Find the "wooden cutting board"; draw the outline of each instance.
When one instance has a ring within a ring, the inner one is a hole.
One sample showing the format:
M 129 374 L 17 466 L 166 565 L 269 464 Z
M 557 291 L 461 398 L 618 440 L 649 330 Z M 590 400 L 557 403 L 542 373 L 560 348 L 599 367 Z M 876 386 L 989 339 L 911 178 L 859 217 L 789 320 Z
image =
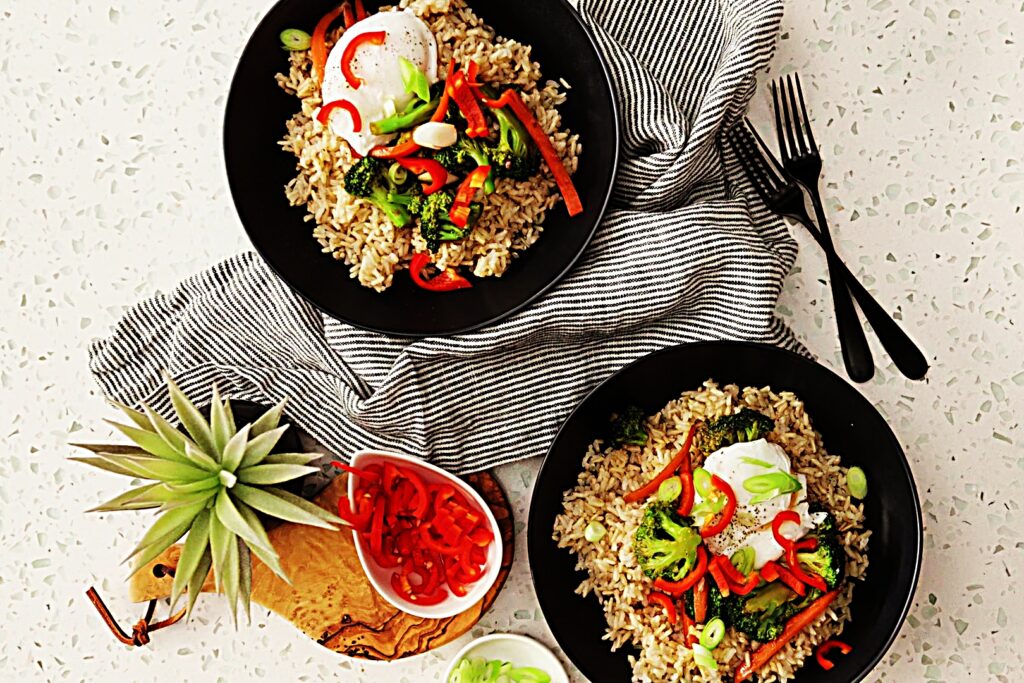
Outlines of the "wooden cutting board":
M 269 529 L 268 534 L 292 583 L 288 585 L 253 556 L 252 600 L 286 618 L 307 635 L 329 649 L 353 657 L 376 660 L 392 660 L 419 654 L 448 643 L 469 630 L 492 604 L 506 581 L 513 561 L 513 516 L 508 500 L 494 476 L 486 472 L 466 476 L 464 480 L 480 493 L 491 509 L 500 527 L 503 546 L 502 567 L 495 584 L 481 601 L 462 614 L 443 620 L 419 618 L 400 612 L 378 595 L 361 569 L 351 533 L 347 530 L 335 531 L 288 523 Z M 152 569 L 159 564 L 172 568 L 177 565 L 181 546 L 175 545 L 133 576 L 130 585 L 130 599 L 139 602 L 169 597 L 172 580 L 171 576 L 158 577 Z M 336 477 L 313 501 L 325 509 L 336 512 L 338 498 L 345 492 L 344 475 Z M 215 591 L 211 578 L 203 587 L 204 592 Z

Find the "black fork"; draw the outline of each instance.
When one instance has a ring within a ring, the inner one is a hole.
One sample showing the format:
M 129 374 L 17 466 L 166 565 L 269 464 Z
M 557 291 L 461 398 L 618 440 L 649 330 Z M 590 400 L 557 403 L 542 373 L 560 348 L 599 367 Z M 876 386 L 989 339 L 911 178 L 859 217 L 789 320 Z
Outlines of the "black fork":
M 736 155 L 747 176 L 761 200 L 776 214 L 787 217 L 803 225 L 827 254 L 831 253 L 830 270 L 833 280 L 839 276 L 854 296 L 879 339 L 897 367 L 910 379 L 921 379 L 928 371 L 928 362 L 921 351 L 831 248 L 831 244 L 815 226 L 805 208 L 803 193 L 793 177 L 789 175 L 756 133 L 749 121 L 745 120 L 729 130 L 726 138 Z M 847 362 L 847 369 L 853 379 L 858 381 Z M 857 320 L 857 328 L 864 334 Z M 867 377 L 874 373 L 872 367 Z M 844 347 L 844 362 L 847 360 Z

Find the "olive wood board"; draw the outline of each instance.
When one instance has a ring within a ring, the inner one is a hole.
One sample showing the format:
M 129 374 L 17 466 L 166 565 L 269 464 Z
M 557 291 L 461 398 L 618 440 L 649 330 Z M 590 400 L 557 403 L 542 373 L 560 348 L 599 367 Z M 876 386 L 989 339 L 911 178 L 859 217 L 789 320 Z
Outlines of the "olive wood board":
M 464 480 L 479 493 L 488 504 L 500 528 L 503 547 L 501 570 L 495 583 L 482 600 L 465 612 L 447 619 L 427 619 L 406 614 L 385 601 L 375 590 L 362 570 L 351 533 L 347 528 L 335 531 L 284 522 L 268 530 L 268 534 L 292 583 L 282 581 L 253 555 L 252 600 L 289 620 L 305 634 L 330 650 L 352 657 L 388 661 L 420 654 L 448 643 L 467 632 L 493 603 L 505 582 L 512 566 L 514 525 L 510 503 L 495 477 L 489 471 L 465 476 Z M 168 598 L 173 578 L 153 571 L 154 566 L 176 567 L 182 546 L 174 545 L 133 576 L 129 588 L 130 599 L 137 602 Z M 336 478 L 312 500 L 325 510 L 336 511 L 339 497 L 344 494 L 346 474 Z M 203 587 L 204 592 L 215 592 L 211 573 Z

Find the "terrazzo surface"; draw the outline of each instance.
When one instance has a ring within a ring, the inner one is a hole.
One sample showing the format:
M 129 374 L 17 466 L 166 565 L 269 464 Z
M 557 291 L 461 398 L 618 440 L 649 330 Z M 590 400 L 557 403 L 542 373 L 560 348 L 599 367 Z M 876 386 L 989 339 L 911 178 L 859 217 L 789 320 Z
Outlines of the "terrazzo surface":
M 140 609 L 126 601 L 120 558 L 144 523 L 134 515 L 83 515 L 83 510 L 112 491 L 113 482 L 66 461 L 68 441 L 110 435 L 87 428 L 110 416 L 86 371 L 85 344 L 108 329 L 127 305 L 247 246 L 226 191 L 220 155 L 220 118 L 234 62 L 267 2 L 186 0 L 174 3 L 7 0 L 0 9 L 0 118 L 0 279 L 0 406 L 6 425 L 0 467 L 0 671 L 4 680 L 77 681 L 145 681 L 172 676 L 184 681 L 440 681 L 446 661 L 466 639 L 409 662 L 381 667 L 333 656 L 262 608 L 237 632 L 219 600 L 204 598 L 193 623 L 160 633 L 149 647 L 131 651 L 112 640 L 83 596 L 94 583 L 125 621 Z M 862 390 L 885 414 L 905 446 L 920 487 L 926 521 L 925 560 L 914 608 L 896 643 L 868 681 L 1013 681 L 1023 672 L 1024 597 L 1016 584 L 1024 570 L 1024 522 L 1022 516 L 1024 369 L 1020 331 L 1024 277 L 1024 171 L 1019 162 L 1024 143 L 1024 8 L 1019 0 L 974 2 L 927 0 L 789 3 L 773 72 L 801 72 L 826 160 L 827 200 L 841 254 L 928 349 L 933 365 L 927 383 L 908 383 L 888 364 Z M 802 251 L 778 309 L 822 362 L 840 368 L 822 258 L 799 232 Z M 514 630 L 552 642 L 536 607 L 521 534 L 513 579 L 473 633 Z M 522 530 L 538 461 L 500 469 Z M 753 106 L 753 118 L 767 130 L 767 102 L 762 88 Z

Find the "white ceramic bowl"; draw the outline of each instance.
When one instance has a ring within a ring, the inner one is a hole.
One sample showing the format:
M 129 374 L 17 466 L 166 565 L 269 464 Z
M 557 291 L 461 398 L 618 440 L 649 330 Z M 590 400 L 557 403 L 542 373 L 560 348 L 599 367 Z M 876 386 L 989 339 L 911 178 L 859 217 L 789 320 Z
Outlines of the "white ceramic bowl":
M 501 532 L 491 510 L 478 493 L 457 477 L 433 465 L 414 457 L 381 451 L 360 451 L 353 455 L 351 465 L 357 468 L 364 468 L 374 463 L 389 461 L 397 465 L 415 470 L 427 484 L 447 483 L 459 490 L 484 516 L 495 540 L 489 545 L 487 561 L 483 577 L 469 586 L 467 595 L 462 597 L 455 596 L 448 589 L 448 597 L 441 603 L 434 605 L 418 605 L 407 602 L 394 591 L 391 585 L 391 577 L 395 569 L 381 567 L 372 558 L 359 533 L 352 531 L 359 559 L 363 569 L 376 591 L 391 604 L 402 611 L 415 616 L 439 619 L 451 617 L 464 612 L 482 599 L 495 582 L 499 574 L 503 549 Z M 350 475 L 348 479 L 348 500 L 354 500 L 357 478 Z
M 472 641 L 462 648 L 451 662 L 442 681 L 446 683 L 460 661 L 467 657 L 481 657 L 488 660 L 499 660 L 511 662 L 515 667 L 528 666 L 539 668 L 551 675 L 551 683 L 569 683 L 568 676 L 560 661 L 547 647 L 535 640 L 526 636 L 515 634 L 492 634 Z

